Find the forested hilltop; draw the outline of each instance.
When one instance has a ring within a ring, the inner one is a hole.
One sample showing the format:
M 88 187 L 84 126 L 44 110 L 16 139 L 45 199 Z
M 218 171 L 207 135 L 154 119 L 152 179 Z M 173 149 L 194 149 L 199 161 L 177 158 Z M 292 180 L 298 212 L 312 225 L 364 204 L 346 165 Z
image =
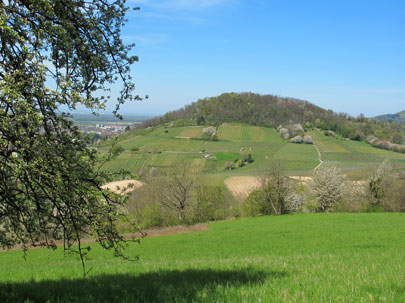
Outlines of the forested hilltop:
M 225 93 L 219 96 L 199 100 L 178 110 L 170 112 L 162 116 L 147 120 L 138 126 L 144 128 L 169 123 L 176 126 L 193 125 L 211 125 L 216 126 L 222 123 L 236 122 L 275 128 L 281 125 L 289 125 L 299 123 L 305 128 L 316 127 L 327 132 L 331 131 L 351 140 L 364 140 L 377 147 L 404 152 L 405 147 L 395 146 L 403 144 L 405 133 L 404 125 L 382 121 L 374 118 L 367 118 L 362 115 L 354 118 L 346 113 L 336 113 L 331 110 L 326 110 L 309 102 L 293 98 L 281 97 L 273 95 L 262 95 L 251 93 Z
M 405 124 L 405 110 L 402 111 L 394 114 L 388 114 L 382 115 L 375 117 L 375 118 L 384 122 L 393 122 L 401 124 Z

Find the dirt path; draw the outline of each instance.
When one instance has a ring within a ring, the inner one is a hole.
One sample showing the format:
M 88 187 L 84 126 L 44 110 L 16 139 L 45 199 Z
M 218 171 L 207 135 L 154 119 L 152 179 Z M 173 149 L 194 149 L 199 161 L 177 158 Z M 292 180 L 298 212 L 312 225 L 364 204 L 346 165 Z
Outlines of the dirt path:
M 163 236 L 188 233 L 209 230 L 205 224 L 198 224 L 191 226 L 178 226 L 163 228 L 155 229 L 151 229 L 143 231 L 144 237 L 152 237 Z M 123 234 L 124 238 L 128 239 L 135 238 L 139 238 L 143 237 L 141 233 L 134 233 L 132 234 Z M 97 240 L 88 238 L 86 239 L 82 239 L 81 243 L 93 243 Z M 0 248 L 0 253 L 5 251 L 14 250 L 21 250 L 21 247 L 15 247 L 10 249 L 6 249 Z M 63 241 L 56 241 L 56 246 L 63 246 Z M 29 247 L 29 249 L 36 249 L 41 247 Z
M 162 151 L 162 153 L 171 154 L 201 154 L 204 153 L 200 151 L 198 152 L 189 152 L 173 151 Z
M 108 189 L 119 194 L 123 195 L 128 193 L 144 185 L 143 184 L 143 183 L 139 181 L 135 180 L 120 180 L 122 181 L 117 181 L 109 183 L 101 187 L 104 189 Z M 133 186 L 128 188 L 127 187 L 131 184 L 133 184 Z M 125 190 L 123 189 L 126 188 Z
M 318 159 L 320 163 L 314 168 L 314 171 L 318 169 L 324 162 L 323 162 L 321 153 L 319 149 L 315 144 L 315 142 L 313 145 L 317 151 L 318 155 Z
M 310 176 L 289 176 L 289 178 L 305 183 L 311 181 L 312 179 L 312 177 Z

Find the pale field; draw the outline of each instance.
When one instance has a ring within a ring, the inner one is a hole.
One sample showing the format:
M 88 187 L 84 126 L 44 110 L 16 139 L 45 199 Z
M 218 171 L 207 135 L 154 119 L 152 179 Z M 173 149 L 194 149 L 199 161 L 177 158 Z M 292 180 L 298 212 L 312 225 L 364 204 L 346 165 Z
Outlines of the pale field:
M 193 138 L 201 138 L 201 137 L 203 133 L 202 131 L 203 127 L 189 127 L 187 128 L 186 128 L 177 135 L 176 138 L 190 139 Z
M 142 186 L 143 184 L 142 182 L 135 180 L 120 180 L 122 181 L 117 181 L 106 184 L 101 188 L 106 189 L 108 189 L 119 194 L 126 194 Z M 130 185 L 132 184 L 133 186 Z
M 262 185 L 263 178 L 255 176 L 234 176 L 236 177 L 231 177 L 225 180 L 224 182 L 227 188 L 237 200 L 243 202 L 254 190 L 259 189 Z M 289 178 L 298 181 L 302 184 L 306 184 L 312 180 L 312 176 L 289 176 Z M 349 181 L 349 183 L 353 185 L 357 188 L 363 187 L 366 185 L 366 181 Z
M 229 191 L 233 194 L 235 198 L 241 201 L 243 201 L 247 198 L 250 193 L 257 189 L 261 187 L 262 183 L 260 177 L 252 176 L 238 176 L 234 177 L 231 177 L 225 180 L 224 182 Z

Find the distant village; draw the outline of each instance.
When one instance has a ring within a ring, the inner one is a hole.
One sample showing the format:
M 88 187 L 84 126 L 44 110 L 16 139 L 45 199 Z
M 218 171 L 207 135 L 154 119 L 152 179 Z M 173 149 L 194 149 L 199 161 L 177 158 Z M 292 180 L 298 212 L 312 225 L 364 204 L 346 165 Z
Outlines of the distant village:
M 130 130 L 132 126 L 137 123 L 123 124 L 115 124 L 110 122 L 108 123 L 82 124 L 82 123 L 76 124 L 83 133 L 89 134 L 91 144 L 99 143 L 100 142 L 106 140 Z
M 104 135 L 111 136 L 123 133 L 124 132 L 130 130 L 131 125 L 114 124 L 110 124 L 98 123 L 94 125 L 79 125 L 79 127 L 83 133 L 92 133 L 100 135 Z

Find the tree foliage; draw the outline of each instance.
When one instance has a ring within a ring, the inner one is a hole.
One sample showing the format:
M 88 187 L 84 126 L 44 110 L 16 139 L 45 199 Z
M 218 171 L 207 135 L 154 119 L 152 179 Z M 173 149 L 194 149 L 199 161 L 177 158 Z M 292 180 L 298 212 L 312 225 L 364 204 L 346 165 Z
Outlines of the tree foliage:
M 334 206 L 342 200 L 344 196 L 347 183 L 346 175 L 342 173 L 341 169 L 336 166 L 323 166 L 314 171 L 313 178 L 309 184 L 309 188 L 315 199 L 317 204 L 317 211 L 322 212 L 327 212 L 332 211 Z
M 289 204 L 289 200 L 292 190 L 291 184 L 288 177 L 284 175 L 284 171 L 283 168 L 279 162 L 273 162 L 266 175 L 262 176 L 261 187 L 250 194 L 244 203 L 243 208 L 245 215 L 252 216 L 269 215 L 273 214 L 278 215 L 289 213 L 291 209 Z
M 138 57 L 128 55 L 132 46 L 122 43 L 120 32 L 125 20 L 124 16 L 128 9 L 124 0 L 109 1 L 97 0 L 86 1 L 74 0 L 51 1 L 47 0 L 9 0 L 0 2 L 0 242 L 4 248 L 20 244 L 25 248 L 29 245 L 55 247 L 55 240 L 63 239 L 67 249 L 73 249 L 72 244 L 76 242 L 82 262 L 85 255 L 80 239 L 84 236 L 95 236 L 104 248 L 113 249 L 117 255 L 122 255 L 123 242 L 113 223 L 122 215 L 120 206 L 124 203 L 122 198 L 102 190 L 101 186 L 108 176 L 96 171 L 96 153 L 87 147 L 87 142 L 70 120 L 68 114 L 58 112 L 61 105 L 74 110 L 79 103 L 94 110 L 104 108 L 110 85 L 117 81 L 123 86 L 117 98 L 115 115 L 124 101 L 141 99 L 132 93 L 134 88 L 130 75 L 130 66 Z
M 402 176 L 395 171 L 395 166 L 386 159 L 372 173 L 369 177 L 366 184 L 366 192 L 369 203 L 368 204 L 367 211 L 397 211 L 401 212 L 405 211 L 405 180 L 400 177 Z
M 224 187 L 210 184 L 209 180 L 201 174 L 201 168 L 191 166 L 190 163 L 184 162 L 177 163 L 171 168 L 156 169 L 152 176 L 146 176 L 144 185 L 133 192 L 128 202 L 128 206 L 129 212 L 133 213 L 145 228 L 169 226 L 174 225 L 193 224 L 201 222 L 213 221 L 226 218 L 234 214 L 233 205 L 233 200 L 230 196 L 226 194 Z

